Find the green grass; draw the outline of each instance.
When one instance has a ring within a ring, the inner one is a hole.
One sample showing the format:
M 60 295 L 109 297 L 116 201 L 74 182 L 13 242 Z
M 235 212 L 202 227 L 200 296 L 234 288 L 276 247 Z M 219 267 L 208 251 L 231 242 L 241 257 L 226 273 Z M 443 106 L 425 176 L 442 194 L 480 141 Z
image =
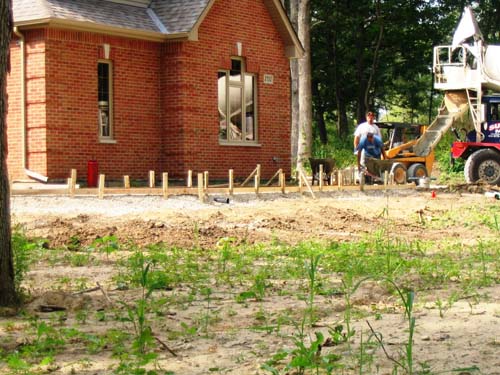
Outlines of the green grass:
M 413 311 L 418 307 L 414 297 L 437 290 L 445 292 L 433 301 L 441 318 L 446 319 L 446 313 L 459 299 L 481 296 L 481 288 L 499 284 L 499 246 L 494 234 L 498 233 L 498 221 L 493 206 L 482 210 L 472 209 L 459 219 L 445 213 L 426 226 L 452 226 L 459 223 L 491 235 L 482 241 L 463 243 L 457 238 L 445 238 L 425 241 L 396 239 L 390 236 L 390 221 L 379 231 L 360 240 L 345 242 L 322 242 L 313 240 L 292 245 L 279 242 L 254 244 L 240 243 L 231 238 L 221 239 L 213 249 L 204 249 L 197 245 L 187 249 L 168 246 L 162 243 L 141 247 L 129 243 L 121 244 L 113 236 L 83 247 L 78 239 L 71 240 L 71 249 L 48 249 L 44 241 L 27 239 L 20 230 L 14 233 L 17 286 L 21 288 L 31 265 L 42 262 L 48 266 L 62 264 L 72 267 L 98 266 L 104 262 L 115 269 L 109 280 L 119 299 L 115 306 L 99 312 L 79 311 L 70 320 L 67 313 L 54 316 L 51 321 L 41 321 L 28 316 L 17 318 L 28 327 L 23 333 L 26 343 L 14 350 L 0 351 L 0 371 L 22 374 L 38 373 L 40 366 L 58 366 L 58 354 L 79 347 L 81 360 L 98 353 L 110 355 L 114 362 L 113 373 L 161 374 L 169 372 L 159 366 L 158 358 L 170 358 L 163 345 L 170 345 L 169 341 L 188 342 L 199 339 L 216 340 L 218 324 L 241 320 L 233 307 L 238 304 L 255 310 L 253 318 L 232 329 L 237 334 L 241 329 L 275 336 L 283 344 L 272 353 L 267 349 L 252 349 L 269 359 L 262 369 L 269 373 L 278 374 L 294 371 L 298 374 L 334 373 L 338 371 L 373 369 L 383 354 L 384 340 L 375 333 L 354 330 L 353 321 L 362 318 L 372 321 L 383 318 L 384 310 L 361 311 L 353 303 L 353 298 L 365 283 L 376 283 L 396 301 L 392 311 L 401 311 L 407 322 L 405 343 L 400 347 L 400 355 L 394 357 L 396 373 L 417 373 L 413 335 L 417 322 Z M 88 278 L 73 279 L 68 277 L 55 279 L 54 288 L 71 292 L 93 286 Z M 345 304 L 337 323 L 320 331 L 315 325 L 320 318 L 331 315 L 329 301 L 334 300 Z M 296 308 L 279 307 L 269 310 L 269 302 L 273 299 L 294 298 Z M 189 311 L 189 318 L 167 320 L 171 311 Z M 93 331 L 92 326 L 107 326 L 106 330 Z M 330 349 L 322 347 L 327 341 L 334 344 Z M 163 336 L 163 344 L 156 341 Z

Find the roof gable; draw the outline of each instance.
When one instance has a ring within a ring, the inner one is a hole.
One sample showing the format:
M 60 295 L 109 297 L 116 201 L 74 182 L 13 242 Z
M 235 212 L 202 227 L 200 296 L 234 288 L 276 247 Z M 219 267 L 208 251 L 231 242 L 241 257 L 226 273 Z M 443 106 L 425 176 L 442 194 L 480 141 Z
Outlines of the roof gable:
M 165 39 L 182 38 L 192 40 L 197 40 L 198 28 L 216 0 L 66 0 L 13 0 L 14 25 L 20 27 L 25 26 L 48 25 L 56 27 L 66 27 L 160 41 Z M 286 46 L 288 57 L 298 57 L 302 55 L 303 49 L 287 17 L 280 0 L 263 0 Z

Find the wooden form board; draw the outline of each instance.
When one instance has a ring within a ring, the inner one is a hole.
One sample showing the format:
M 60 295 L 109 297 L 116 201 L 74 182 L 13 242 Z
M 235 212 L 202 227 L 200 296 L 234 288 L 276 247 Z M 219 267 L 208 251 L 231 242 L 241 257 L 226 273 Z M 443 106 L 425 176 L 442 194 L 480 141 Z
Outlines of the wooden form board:
M 97 188 L 76 188 L 76 170 L 71 170 L 67 189 L 23 189 L 15 188 L 11 189 L 11 195 L 47 195 L 96 196 L 102 199 L 108 195 L 156 195 L 165 197 L 179 195 L 197 195 L 201 201 L 206 201 L 209 194 L 233 195 L 242 194 L 279 193 L 283 194 L 300 192 L 309 194 L 314 197 L 316 192 L 353 191 L 358 190 L 362 191 L 394 189 L 409 189 L 414 188 L 415 184 L 397 185 L 392 184 L 390 176 L 384 175 L 385 184 L 377 185 L 354 185 L 354 172 L 352 168 L 336 171 L 330 185 L 325 185 L 321 182 L 316 186 L 310 185 L 308 176 L 301 170 L 299 174 L 299 184 L 287 186 L 285 180 L 285 175 L 281 169 L 277 171 L 269 182 L 265 185 L 260 185 L 260 164 L 247 178 L 246 183 L 254 176 L 254 187 L 238 186 L 234 184 L 234 171 L 230 169 L 228 184 L 209 186 L 208 181 L 208 172 L 198 173 L 198 185 L 193 188 L 192 179 L 192 171 L 188 172 L 187 186 L 168 186 L 168 173 L 162 173 L 162 187 L 154 187 L 154 171 L 149 172 L 149 187 L 130 187 L 130 181 L 128 176 L 124 176 L 124 187 L 105 187 L 105 175 L 99 175 L 99 183 Z M 278 177 L 277 185 L 270 186 L 271 181 Z
M 128 189 L 117 187 L 105 187 L 103 194 L 104 196 L 113 195 L 154 195 L 163 196 L 164 192 L 162 187 L 155 188 L 143 187 L 132 187 Z M 67 189 L 13 189 L 10 195 L 68 195 Z M 414 184 L 407 184 L 403 185 L 364 185 L 364 191 L 412 189 L 416 188 Z M 168 186 L 168 196 L 183 195 L 189 195 L 198 196 L 198 187 L 189 188 L 185 187 L 174 187 Z M 360 191 L 359 185 L 344 185 L 340 187 L 328 185 L 323 187 L 322 192 L 349 191 Z M 80 188 L 75 190 L 74 196 L 98 196 L 98 188 Z M 282 186 L 276 186 L 266 187 L 262 186 L 259 189 L 259 194 L 272 193 L 282 193 Z M 255 187 L 234 187 L 233 192 L 234 195 L 241 194 L 255 194 Z M 210 187 L 204 192 L 209 195 L 214 194 L 227 194 L 228 188 L 218 187 Z M 294 193 L 299 192 L 299 186 L 285 186 L 285 193 Z M 319 186 L 311 186 L 312 192 L 320 192 Z M 303 186 L 301 191 L 304 192 Z

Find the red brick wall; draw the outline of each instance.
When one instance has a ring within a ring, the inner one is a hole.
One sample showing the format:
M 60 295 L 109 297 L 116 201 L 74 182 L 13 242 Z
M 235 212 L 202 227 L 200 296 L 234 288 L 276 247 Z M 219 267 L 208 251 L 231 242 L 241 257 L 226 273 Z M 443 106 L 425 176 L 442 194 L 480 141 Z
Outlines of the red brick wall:
M 218 0 L 213 6 L 199 29 L 199 41 L 166 43 L 162 44 L 68 30 L 46 29 L 26 31 L 28 144 L 28 168 L 52 179 L 63 179 L 69 176 L 70 169 L 76 168 L 79 178 L 85 177 L 88 160 L 95 159 L 99 162 L 99 172 L 106 174 L 108 178 L 117 179 L 126 174 L 134 178 L 147 178 L 147 171 L 168 172 L 173 177 L 184 177 L 189 169 L 198 172 L 208 170 L 211 177 L 227 177 L 228 169 L 235 169 L 235 177 L 246 177 L 260 162 L 263 177 L 269 177 L 279 168 L 290 171 L 290 98 L 289 63 L 281 40 L 262 0 Z M 248 71 L 257 75 L 259 147 L 219 145 L 219 128 L 217 106 L 217 72 L 228 64 L 236 52 L 236 42 L 241 42 Z M 97 98 L 97 63 L 103 56 L 103 43 L 110 45 L 113 72 L 114 144 L 100 143 L 98 137 Z M 8 81 L 10 111 L 8 115 L 9 169 L 18 178 L 22 177 L 20 137 L 22 126 L 20 118 L 20 48 L 12 43 L 13 69 Z M 263 84 L 263 74 L 273 74 L 274 85 Z
M 17 42 L 13 41 L 10 48 L 11 68 L 10 74 L 7 75 L 8 109 L 6 122 L 7 126 L 8 150 L 7 160 L 8 172 L 11 177 L 15 179 L 19 179 L 23 177 L 22 166 L 22 138 L 21 100 L 21 65 L 20 61 L 21 53 L 21 49 Z
M 136 41 L 87 33 L 56 30 L 48 30 L 47 47 L 47 77 L 48 173 L 51 178 L 67 177 L 71 168 L 76 168 L 79 176 L 85 175 L 88 160 L 96 159 L 99 164 L 99 173 L 104 173 L 110 178 L 116 179 L 128 174 L 133 178 L 147 178 L 149 170 L 161 171 L 160 160 L 161 150 L 159 84 L 159 45 L 155 43 Z M 97 66 L 99 59 L 104 58 L 103 43 L 109 44 L 113 75 L 113 123 L 115 144 L 101 143 L 98 136 L 97 98 Z
M 235 176 L 246 177 L 260 162 L 263 177 L 270 177 L 279 168 L 284 168 L 286 174 L 290 172 L 290 85 L 289 62 L 285 55 L 283 42 L 276 29 L 262 0 L 218 0 L 213 6 L 199 29 L 199 41 L 179 43 L 165 48 L 162 74 L 166 76 L 161 82 L 166 95 L 164 99 L 166 115 L 164 121 L 166 168 L 170 173 L 183 175 L 189 169 L 199 172 L 207 169 L 212 177 L 227 177 L 228 169 L 234 169 Z M 242 55 L 246 61 L 248 72 L 257 74 L 258 110 L 258 136 L 260 147 L 232 146 L 220 145 L 218 136 L 219 128 L 217 105 L 217 70 L 228 68 L 230 57 L 236 55 L 236 42 L 242 42 Z M 273 74 L 274 85 L 263 84 L 263 74 Z
M 47 174 L 46 135 L 46 93 L 45 80 L 46 76 L 45 67 L 45 44 L 43 31 L 31 31 L 26 34 L 25 51 L 25 58 L 26 80 L 25 84 L 26 94 L 26 119 L 27 123 L 26 136 L 26 168 L 43 175 Z M 21 68 L 21 47 L 16 39 L 11 44 L 11 63 L 12 69 L 7 81 L 7 89 L 9 97 L 9 109 L 7 119 L 7 130 L 9 154 L 7 159 L 8 163 L 9 173 L 13 179 L 27 179 L 23 167 L 23 127 L 21 111 L 22 106 L 21 89 Z

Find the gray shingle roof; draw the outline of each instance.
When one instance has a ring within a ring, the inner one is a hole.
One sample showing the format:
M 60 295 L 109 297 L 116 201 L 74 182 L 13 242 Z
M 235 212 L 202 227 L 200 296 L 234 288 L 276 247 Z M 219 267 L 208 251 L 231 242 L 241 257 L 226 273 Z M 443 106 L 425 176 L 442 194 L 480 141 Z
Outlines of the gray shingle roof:
M 14 22 L 28 22 L 34 20 L 48 18 L 79 22 L 87 22 L 105 26 L 111 26 L 120 28 L 154 32 L 170 34 L 179 33 L 187 33 L 191 30 L 210 0 L 155 0 L 151 2 L 149 13 L 147 8 L 100 0 L 13 0 Z M 164 27 L 159 26 L 154 19 L 160 20 Z M 155 14 L 150 15 L 151 9 Z
M 157 0 L 152 2 L 151 8 L 166 27 L 169 33 L 187 32 L 191 30 L 207 5 L 208 5 L 209 0 L 169 0 L 165 1 Z
M 114 33 L 139 35 L 157 40 L 163 40 L 170 35 L 176 38 L 181 36 L 196 38 L 197 23 L 214 0 L 13 0 L 13 12 L 15 25 L 26 25 L 40 23 L 55 23 L 59 22 L 79 24 L 86 28 L 109 31 L 108 28 L 115 28 Z M 303 49 L 279 1 L 275 0 L 267 0 L 265 3 L 287 47 L 287 57 L 297 57 L 303 53 Z

